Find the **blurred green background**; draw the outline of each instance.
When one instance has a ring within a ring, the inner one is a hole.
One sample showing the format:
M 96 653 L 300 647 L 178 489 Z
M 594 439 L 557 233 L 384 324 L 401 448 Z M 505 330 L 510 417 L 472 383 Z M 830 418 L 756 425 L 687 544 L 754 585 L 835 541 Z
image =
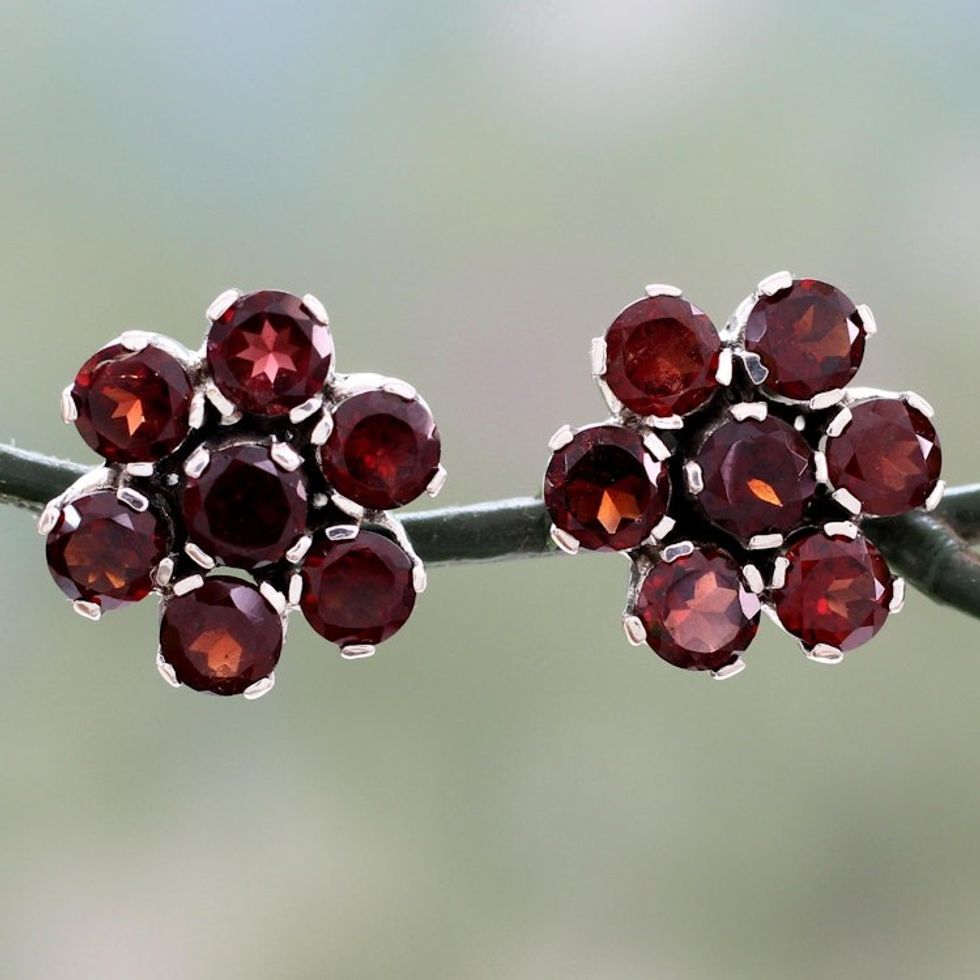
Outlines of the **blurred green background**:
M 861 372 L 864 383 L 921 390 L 937 407 L 951 483 L 979 479 L 976 368 L 980 354 L 980 10 L 975 3 L 640 2 L 8 3 L 0 8 L 0 274 L 4 347 L 0 439 L 91 460 L 57 413 L 58 393 L 90 351 L 126 327 L 155 328 L 196 344 L 207 303 L 227 285 L 317 292 L 331 311 L 341 370 L 381 370 L 413 380 L 435 409 L 451 478 L 440 503 L 464 502 L 536 491 L 553 429 L 603 415 L 588 369 L 587 344 L 648 281 L 676 282 L 720 323 L 761 276 L 784 267 L 830 280 L 873 307 L 881 329 Z M 972 978 L 980 975 L 980 627 L 916 594 L 876 641 L 835 670 L 811 665 L 768 623 L 751 651 L 749 671 L 726 685 L 682 673 L 625 644 L 619 624 L 626 567 L 611 555 L 436 570 L 409 626 L 371 661 L 347 664 L 295 617 L 274 694 L 257 704 L 172 692 L 153 670 L 156 613 L 152 601 L 93 626 L 74 616 L 49 579 L 29 515 L 0 510 L 0 953 L 4 978 L 322 979 Z

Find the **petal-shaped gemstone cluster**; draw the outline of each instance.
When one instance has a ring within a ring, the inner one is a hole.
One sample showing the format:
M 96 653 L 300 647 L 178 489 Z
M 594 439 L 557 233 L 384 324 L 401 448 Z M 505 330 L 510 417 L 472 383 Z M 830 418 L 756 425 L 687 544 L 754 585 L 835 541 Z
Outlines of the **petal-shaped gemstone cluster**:
M 730 677 L 744 666 L 741 656 L 756 634 L 762 610 L 798 640 L 809 658 L 830 664 L 871 638 L 902 603 L 905 583 L 892 575 L 882 554 L 860 531 L 861 519 L 935 507 L 942 495 L 941 452 L 928 404 L 916 394 L 847 388 L 862 363 L 867 338 L 877 332 L 873 315 L 832 285 L 783 272 L 764 279 L 720 330 L 675 287 L 655 285 L 617 316 L 603 337 L 592 341 L 592 372 L 613 414 L 611 419 L 576 430 L 566 424 L 554 434 L 543 489 L 556 545 L 572 554 L 581 549 L 628 552 L 632 571 L 623 626 L 631 643 L 648 645 L 668 664 Z
M 310 625 L 349 658 L 368 656 L 406 622 L 425 583 L 425 572 L 400 523 L 389 512 L 427 492 L 434 495 L 445 481 L 439 434 L 427 405 L 407 382 L 374 374 L 337 374 L 327 313 L 317 298 L 267 290 L 244 294 L 228 289 L 210 305 L 204 346 L 194 353 L 167 337 L 141 331 L 128 331 L 88 359 L 62 397 L 62 415 L 105 460 L 47 506 L 39 521 L 52 576 L 80 613 L 91 619 L 156 592 L 162 599 L 158 669 L 170 683 L 216 694 L 257 697 L 271 688 L 289 612 L 300 608 Z

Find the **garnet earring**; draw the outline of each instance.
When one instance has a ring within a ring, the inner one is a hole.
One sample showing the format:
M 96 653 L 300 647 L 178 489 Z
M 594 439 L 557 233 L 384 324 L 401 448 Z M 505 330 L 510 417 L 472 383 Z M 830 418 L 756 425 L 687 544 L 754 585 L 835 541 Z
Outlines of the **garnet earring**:
M 389 513 L 426 492 L 435 496 L 445 480 L 439 435 L 428 406 L 407 382 L 371 374 L 338 374 L 326 309 L 313 295 L 227 290 L 210 305 L 204 347 L 196 353 L 159 334 L 130 330 L 91 356 L 62 396 L 62 416 L 105 461 L 48 504 L 39 520 L 52 576 L 80 614 L 91 619 L 155 593 L 162 599 L 158 669 L 169 683 L 215 694 L 257 698 L 272 688 L 289 614 L 298 607 L 313 628 L 350 659 L 368 656 L 406 622 L 427 579 L 400 521 Z
M 605 422 L 575 430 L 565 425 L 552 436 L 543 492 L 557 546 L 572 554 L 582 549 L 626 552 L 631 568 L 623 625 L 632 645 L 647 644 L 669 664 L 725 678 L 739 672 L 763 610 L 798 641 L 809 659 L 831 664 L 872 638 L 903 602 L 904 581 L 893 576 L 877 547 L 860 532 L 862 518 L 936 507 L 942 495 L 941 452 L 929 405 L 918 395 L 847 387 L 862 362 L 866 340 L 877 332 L 872 312 L 829 284 L 780 272 L 761 281 L 721 331 L 675 287 L 653 284 L 645 297 L 627 306 L 591 348 L 592 372 L 613 415 Z

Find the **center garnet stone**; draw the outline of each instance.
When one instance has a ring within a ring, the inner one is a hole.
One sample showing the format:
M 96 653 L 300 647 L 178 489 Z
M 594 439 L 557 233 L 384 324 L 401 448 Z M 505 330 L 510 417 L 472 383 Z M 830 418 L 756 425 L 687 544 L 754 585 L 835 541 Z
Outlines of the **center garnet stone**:
M 660 295 L 639 300 L 621 312 L 606 333 L 606 369 L 603 377 L 613 394 L 630 410 L 644 416 L 685 415 L 702 405 L 715 392 L 721 341 L 710 319 L 700 310 L 681 297 Z
M 300 470 L 285 472 L 272 460 L 268 446 L 261 445 L 230 445 L 212 452 L 207 467 L 198 478 L 188 477 L 182 493 L 182 507 L 189 539 L 221 564 L 245 568 L 252 568 L 279 560 L 305 530 L 307 519 L 307 488 Z
M 670 490 L 666 468 L 652 458 L 638 433 L 618 426 L 601 425 L 583 429 L 566 445 L 553 454 L 545 476 L 544 501 L 555 526 L 571 535 L 585 548 L 592 550 L 623 550 L 638 546 L 666 514 Z
M 333 353 L 333 342 L 328 326 L 315 318 L 300 298 L 285 292 L 266 290 L 243 295 L 212 324 L 208 334 L 206 352 L 213 379 L 219 390 L 240 409 L 262 415 L 282 415 L 322 392 L 329 370 Z
M 207 578 L 202 586 L 186 594 L 170 598 L 163 610 L 160 632 L 160 650 L 162 657 L 173 669 L 177 680 L 192 689 L 222 695 L 240 694 L 273 671 L 280 656 L 283 639 L 282 620 L 253 584 L 232 577 L 218 575 Z
M 746 545 L 753 536 L 773 534 L 786 535 L 799 524 L 816 487 L 810 448 L 800 433 L 779 418 L 769 416 L 763 420 L 727 421 L 708 436 L 696 458 L 702 473 L 703 488 L 695 499 L 707 518 Z

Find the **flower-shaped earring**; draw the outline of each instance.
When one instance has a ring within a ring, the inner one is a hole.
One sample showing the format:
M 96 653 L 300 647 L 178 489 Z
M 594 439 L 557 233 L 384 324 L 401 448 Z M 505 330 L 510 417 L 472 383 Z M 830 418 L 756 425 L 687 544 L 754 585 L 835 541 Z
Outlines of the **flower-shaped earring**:
M 647 286 L 647 296 L 625 308 L 592 347 L 592 372 L 614 416 L 606 422 L 576 430 L 564 425 L 550 440 L 552 455 L 543 484 L 555 544 L 570 554 L 582 549 L 626 551 L 632 567 L 623 627 L 631 644 L 647 644 L 668 663 L 723 678 L 739 672 L 763 610 L 799 641 L 809 659 L 832 664 L 871 638 L 903 603 L 904 581 L 892 576 L 878 548 L 860 532 L 860 519 L 936 507 L 942 495 L 941 452 L 929 405 L 918 395 L 846 388 L 862 362 L 866 339 L 877 331 L 868 306 L 856 306 L 834 286 L 782 272 L 766 278 L 738 308 L 722 333 L 673 286 Z
M 435 496 L 445 480 L 438 432 L 424 400 L 404 381 L 368 374 L 338 375 L 327 314 L 319 299 L 274 291 L 249 293 L 227 290 L 210 305 L 204 348 L 194 354 L 166 336 L 130 330 L 89 358 L 62 396 L 62 414 L 107 464 L 86 474 L 43 510 L 38 530 L 47 537 L 47 561 L 54 579 L 80 614 L 91 619 L 156 592 L 162 598 L 158 669 L 171 684 L 222 695 L 260 696 L 272 687 L 289 613 L 298 606 L 311 626 L 349 658 L 365 657 L 406 622 L 427 579 L 402 525 L 388 513 L 426 492 Z

